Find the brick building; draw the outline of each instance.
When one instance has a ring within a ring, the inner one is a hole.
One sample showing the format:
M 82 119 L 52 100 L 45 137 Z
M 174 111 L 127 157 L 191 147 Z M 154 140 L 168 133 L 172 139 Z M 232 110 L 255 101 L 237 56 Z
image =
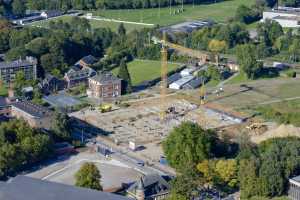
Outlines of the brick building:
M 36 128 L 51 129 L 54 118 L 53 112 L 44 107 L 34 104 L 28 101 L 19 101 L 11 104 L 11 116 L 16 118 L 25 120 L 31 127 Z
M 21 71 L 24 73 L 26 79 L 29 80 L 36 80 L 37 76 L 37 59 L 32 57 L 26 57 L 26 59 L 20 59 L 10 62 L 0 62 L 0 79 L 6 84 L 14 81 L 17 73 Z
M 110 73 L 103 73 L 105 74 L 100 74 L 96 76 L 89 78 L 88 82 L 88 86 L 89 88 L 87 91 L 87 95 L 90 97 L 104 99 L 110 99 L 115 98 L 121 96 L 121 80 Z

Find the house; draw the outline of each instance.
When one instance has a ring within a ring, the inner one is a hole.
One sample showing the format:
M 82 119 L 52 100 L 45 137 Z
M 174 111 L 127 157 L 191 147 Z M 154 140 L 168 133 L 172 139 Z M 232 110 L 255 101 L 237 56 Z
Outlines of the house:
M 289 199 L 294 200 L 299 200 L 300 198 L 300 176 L 295 176 L 297 177 L 290 178 L 289 181 L 289 188 L 288 193 Z
M 279 7 L 278 9 L 274 9 L 269 11 L 264 11 L 263 13 L 263 17 L 261 21 L 263 21 L 263 22 L 269 19 L 269 20 L 273 20 L 279 23 L 282 27 L 287 28 L 295 28 L 300 27 L 300 15 L 299 8 L 291 8 Z
M 66 82 L 66 86 L 67 88 L 71 88 L 77 86 L 81 84 L 87 84 L 88 82 L 88 78 L 92 77 L 96 75 L 96 71 L 89 67 L 84 67 L 77 65 L 75 65 L 65 74 L 64 79 Z
M 183 77 L 179 74 L 181 73 L 175 73 L 170 76 L 168 76 L 167 81 L 167 85 L 169 85 L 174 82 L 182 78 Z
M 183 69 L 180 73 L 180 74 L 182 77 L 187 76 L 193 75 L 193 73 L 198 69 L 195 67 L 190 67 Z
M 188 84 L 183 85 L 182 89 L 195 89 L 197 88 L 207 81 L 207 79 L 203 77 L 198 77 L 194 79 L 187 83 Z
M 227 65 L 227 66 L 231 71 L 235 71 L 235 72 L 239 71 L 239 64 L 238 66 L 237 62 L 230 60 L 228 60 Z
M 40 128 L 47 129 L 47 130 L 51 129 L 52 125 L 54 119 L 53 112 L 42 106 L 31 103 L 33 102 L 25 101 L 16 101 L 18 102 L 13 102 L 11 105 L 11 116 L 16 118 L 25 120 L 31 127 L 36 128 Z
M 0 62 L 0 78 L 4 83 L 8 84 L 14 81 L 17 73 L 19 72 L 23 72 L 25 76 L 25 79 L 30 80 L 36 80 L 37 76 L 37 59 L 32 57 L 26 57 L 26 59 L 20 59 L 10 62 Z
M 190 75 L 186 76 L 185 76 L 178 80 L 170 84 L 169 87 L 171 89 L 175 89 L 177 90 L 182 89 L 183 86 L 194 79 L 194 76 Z
M 79 65 L 83 67 L 90 67 L 98 61 L 94 56 L 90 55 L 86 56 L 80 59 L 75 65 Z
M 105 74 L 100 74 L 96 76 L 89 78 L 88 82 L 88 86 L 87 95 L 90 97 L 103 99 L 107 99 L 116 98 L 120 96 L 121 96 L 121 90 L 122 86 L 121 79 L 118 78 L 111 73 L 103 73 Z
M 139 181 L 136 182 L 127 189 L 128 196 L 131 197 L 135 198 L 137 200 L 159 200 L 164 199 L 168 197 L 170 191 L 170 187 L 171 187 L 167 180 L 168 180 L 157 174 L 152 174 L 141 177 Z
M 0 96 L 0 116 L 9 116 L 10 114 L 9 102 L 8 102 L 7 98 L 3 97 Z
M 6 182 L 0 182 L 0 199 L 3 200 L 84 200 L 82 199 L 91 200 L 132 200 L 132 199 L 122 196 L 90 189 L 61 184 L 61 183 L 50 182 L 25 176 L 18 176 L 13 178 Z
M 56 92 L 64 89 L 65 87 L 65 82 L 50 74 L 46 74 L 46 75 L 42 82 L 38 85 L 40 89 L 41 89 L 44 94 L 48 94 Z
M 47 11 L 43 11 L 40 16 L 47 19 L 49 18 L 58 17 L 56 16 L 61 16 L 63 13 L 61 11 L 57 10 L 49 10 Z
M 13 23 L 19 25 L 25 25 L 32 22 L 39 21 L 45 19 L 41 16 L 39 15 L 36 15 L 32 16 L 26 17 L 19 19 L 13 20 Z

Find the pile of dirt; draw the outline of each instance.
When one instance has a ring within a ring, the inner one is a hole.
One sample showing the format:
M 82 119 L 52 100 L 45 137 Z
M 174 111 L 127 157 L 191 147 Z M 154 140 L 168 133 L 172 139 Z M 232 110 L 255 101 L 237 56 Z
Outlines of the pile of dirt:
M 259 143 L 265 140 L 272 138 L 284 137 L 293 136 L 300 137 L 300 128 L 293 125 L 288 125 L 282 124 L 278 126 L 273 128 L 269 128 L 269 130 L 264 133 L 260 135 L 255 135 L 251 137 L 251 140 L 256 143 Z

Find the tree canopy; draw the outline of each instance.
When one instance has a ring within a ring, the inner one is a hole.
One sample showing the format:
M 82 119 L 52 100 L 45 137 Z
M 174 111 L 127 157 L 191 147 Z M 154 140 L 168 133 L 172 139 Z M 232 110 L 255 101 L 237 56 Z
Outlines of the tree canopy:
M 92 163 L 84 163 L 80 168 L 75 175 L 76 182 L 75 184 L 76 186 L 88 188 L 98 190 L 102 190 L 102 187 L 100 183 L 101 179 L 101 176 L 99 171 L 96 165 Z
M 198 125 L 194 123 L 190 122 L 185 122 L 180 125 L 172 130 L 167 138 L 163 143 L 163 149 L 168 160 L 171 166 L 180 171 L 184 169 L 187 165 L 191 165 L 196 164 L 202 161 L 211 157 L 212 156 L 213 146 L 215 142 L 215 136 L 212 131 L 204 130 Z

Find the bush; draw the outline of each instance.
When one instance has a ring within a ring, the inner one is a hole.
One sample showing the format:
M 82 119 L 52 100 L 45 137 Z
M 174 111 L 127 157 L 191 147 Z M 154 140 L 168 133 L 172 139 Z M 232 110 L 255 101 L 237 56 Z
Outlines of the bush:
M 288 71 L 287 70 L 286 75 L 291 78 L 296 78 L 297 74 L 295 71 Z

